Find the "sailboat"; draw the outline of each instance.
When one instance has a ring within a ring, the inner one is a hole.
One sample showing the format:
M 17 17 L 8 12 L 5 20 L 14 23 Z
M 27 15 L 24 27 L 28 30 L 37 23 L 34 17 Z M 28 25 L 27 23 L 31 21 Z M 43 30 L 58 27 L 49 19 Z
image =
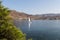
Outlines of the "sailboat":
M 29 20 L 28 18 L 29 22 L 31 21 L 30 17 Z
M 28 26 L 30 30 L 31 22 L 31 18 L 29 16 L 28 21 L 28 23 L 29 21 Z

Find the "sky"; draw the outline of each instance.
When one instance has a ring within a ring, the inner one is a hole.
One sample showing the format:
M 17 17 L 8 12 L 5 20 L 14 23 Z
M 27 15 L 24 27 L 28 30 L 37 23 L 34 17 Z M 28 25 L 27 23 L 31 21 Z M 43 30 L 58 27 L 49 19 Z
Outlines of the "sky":
M 49 13 L 47 14 L 52 13 L 56 13 L 54 14 L 60 13 L 60 0 L 2 0 L 2 4 L 6 7 L 7 7 L 12 10 L 15 10 L 20 12 L 24 12 L 28 14 L 44 14 Z

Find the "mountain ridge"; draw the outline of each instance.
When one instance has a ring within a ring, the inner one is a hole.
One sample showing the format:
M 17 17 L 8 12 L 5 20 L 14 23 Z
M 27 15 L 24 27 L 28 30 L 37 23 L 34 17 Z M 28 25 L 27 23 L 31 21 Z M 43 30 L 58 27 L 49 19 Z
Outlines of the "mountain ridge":
M 15 10 L 11 10 L 10 12 L 10 16 L 14 19 L 23 20 L 21 19 L 26 20 L 30 17 L 32 21 L 33 20 L 55 20 L 60 19 L 60 14 L 52 14 L 54 13 L 48 14 L 44 14 L 34 15 L 30 15 L 23 12 L 19 12 Z

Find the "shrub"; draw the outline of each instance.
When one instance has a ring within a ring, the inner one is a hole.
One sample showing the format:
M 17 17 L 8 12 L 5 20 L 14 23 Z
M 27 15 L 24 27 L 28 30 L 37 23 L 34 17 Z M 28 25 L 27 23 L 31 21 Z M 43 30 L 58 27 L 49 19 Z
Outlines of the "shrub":
M 25 36 L 26 35 L 22 33 L 21 30 L 17 29 L 13 24 L 9 16 L 10 11 L 9 10 L 9 9 L 4 7 L 1 3 L 1 0 L 0 3 L 0 39 L 3 40 L 26 40 Z

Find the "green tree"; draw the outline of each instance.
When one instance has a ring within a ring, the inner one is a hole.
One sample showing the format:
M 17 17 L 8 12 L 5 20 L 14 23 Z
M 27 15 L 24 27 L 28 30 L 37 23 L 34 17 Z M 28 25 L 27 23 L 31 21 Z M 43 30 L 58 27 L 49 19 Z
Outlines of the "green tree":
M 22 33 L 21 30 L 17 29 L 13 24 L 11 20 L 12 20 L 9 15 L 10 12 L 8 8 L 4 7 L 1 3 L 1 0 L 0 2 L 0 39 L 3 40 L 26 40 L 25 36 L 26 35 Z

